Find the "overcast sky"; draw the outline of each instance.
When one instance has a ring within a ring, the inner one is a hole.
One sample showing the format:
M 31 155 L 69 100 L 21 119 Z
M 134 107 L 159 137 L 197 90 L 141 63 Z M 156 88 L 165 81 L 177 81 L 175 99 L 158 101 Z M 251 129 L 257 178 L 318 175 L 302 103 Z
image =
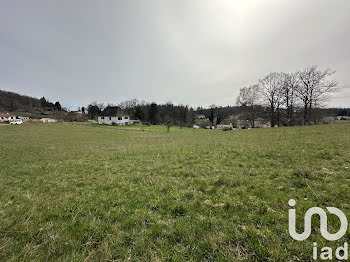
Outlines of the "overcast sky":
M 270 72 L 277 71 L 291 72 L 309 65 L 315 64 L 322 68 L 331 68 L 337 71 L 336 78 L 343 89 L 328 102 L 328 106 L 350 106 L 350 0 L 263 0 L 259 1 L 249 0 L 190 0 L 124 0 L 58 0 L 54 1 L 22 0 L 0 0 L 0 89 L 17 92 L 37 97 L 44 96 L 52 101 L 60 100 L 62 104 L 69 106 L 85 105 L 93 101 L 114 103 L 133 98 L 149 101 L 208 106 L 212 104 L 223 105 L 233 105 L 239 88 L 253 84 Z

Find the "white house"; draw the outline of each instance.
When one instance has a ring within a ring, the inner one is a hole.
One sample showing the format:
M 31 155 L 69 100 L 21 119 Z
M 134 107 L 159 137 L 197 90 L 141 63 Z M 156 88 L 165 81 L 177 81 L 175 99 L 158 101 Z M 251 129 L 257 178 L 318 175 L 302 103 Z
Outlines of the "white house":
M 54 123 L 59 122 L 55 119 L 49 118 L 43 118 L 42 117 L 41 122 L 46 123 Z
M 130 118 L 129 114 L 127 114 L 124 110 L 119 107 L 113 107 L 109 106 L 104 110 L 103 111 L 98 118 L 98 122 L 99 124 L 116 125 L 128 125 L 133 124 L 133 122 Z
M 229 125 L 220 124 L 216 125 L 216 129 L 223 129 L 221 130 L 225 129 L 228 129 L 233 130 L 233 126 L 231 122 Z
M 16 118 L 16 116 L 8 113 L 0 113 L 0 122 L 11 121 L 15 120 Z
M 18 119 L 27 120 L 29 120 L 31 118 L 27 116 L 18 116 Z

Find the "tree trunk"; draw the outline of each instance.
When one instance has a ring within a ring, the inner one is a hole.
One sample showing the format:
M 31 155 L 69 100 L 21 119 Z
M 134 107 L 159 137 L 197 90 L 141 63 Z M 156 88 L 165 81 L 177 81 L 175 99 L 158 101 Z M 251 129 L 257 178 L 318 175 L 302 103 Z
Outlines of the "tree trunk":
M 254 105 L 252 105 L 252 122 L 251 125 L 253 129 L 255 126 L 255 114 Z
M 312 104 L 310 103 L 308 111 L 308 124 L 311 125 L 312 117 Z
M 303 125 L 306 125 L 307 123 L 308 109 L 308 107 L 307 102 L 304 102 L 304 118 Z
M 286 99 L 286 103 L 287 113 L 286 111 L 287 117 L 287 121 L 289 127 L 290 125 L 290 113 L 289 98 L 289 93 L 287 90 Z
M 270 122 L 271 127 L 274 127 L 275 125 L 275 119 L 274 112 L 275 114 L 274 110 L 275 111 L 273 103 L 271 103 L 270 106 L 270 118 L 271 124 Z

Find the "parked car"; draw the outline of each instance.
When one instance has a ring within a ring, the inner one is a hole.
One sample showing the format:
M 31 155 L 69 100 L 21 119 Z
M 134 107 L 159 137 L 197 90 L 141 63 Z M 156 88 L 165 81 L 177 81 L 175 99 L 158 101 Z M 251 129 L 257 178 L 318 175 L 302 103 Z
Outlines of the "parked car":
M 23 123 L 22 119 L 16 119 L 12 121 L 9 123 L 12 125 L 24 124 Z

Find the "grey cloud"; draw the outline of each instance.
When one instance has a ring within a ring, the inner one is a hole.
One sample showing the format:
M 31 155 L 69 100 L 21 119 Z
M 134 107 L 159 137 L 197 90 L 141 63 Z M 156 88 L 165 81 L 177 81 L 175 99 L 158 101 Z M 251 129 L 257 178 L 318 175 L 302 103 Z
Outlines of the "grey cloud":
M 274 0 L 260 1 L 256 0 L 216 1 L 202 0 L 188 1 L 184 0 L 174 1 L 155 0 L 151 1 L 91 1 L 34 1 L 3 0 L 0 5 L 0 88 L 36 96 L 45 96 L 53 100 L 58 99 L 66 104 L 83 105 L 95 100 L 103 102 L 116 102 L 134 97 L 148 101 L 181 103 L 190 105 L 233 104 L 240 87 L 255 83 L 260 78 L 272 71 L 283 71 L 288 72 L 313 64 L 337 70 L 337 79 L 344 88 L 350 85 L 348 70 L 350 63 L 350 18 L 347 12 L 350 8 L 350 2 L 345 0 L 334 0 L 288 1 Z M 328 106 L 350 106 L 349 89 L 345 88 L 328 101 Z

